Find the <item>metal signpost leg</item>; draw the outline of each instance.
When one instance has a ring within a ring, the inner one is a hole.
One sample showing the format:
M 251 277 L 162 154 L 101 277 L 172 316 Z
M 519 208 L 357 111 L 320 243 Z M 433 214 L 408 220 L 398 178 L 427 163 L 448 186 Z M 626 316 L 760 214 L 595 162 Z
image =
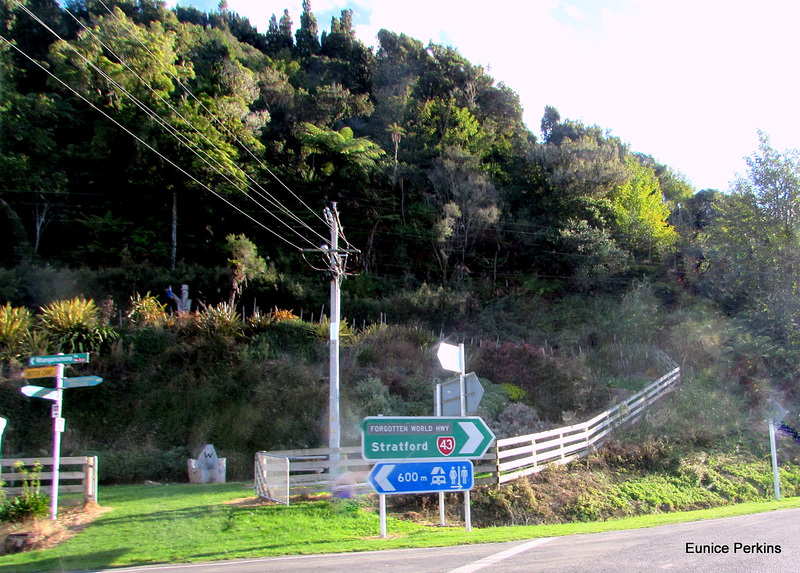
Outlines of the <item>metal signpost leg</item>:
M 771 450 L 771 455 L 774 484 L 774 493 L 776 500 L 780 500 L 781 498 L 778 464 L 776 447 L 775 428 L 775 423 L 774 419 L 770 418 L 769 426 L 769 430 Z
M 387 530 L 386 503 L 386 497 L 384 494 L 380 494 L 379 498 L 380 500 L 380 532 L 381 538 L 387 538 Z
M 63 384 L 64 364 L 57 364 L 56 386 L 57 396 L 54 405 L 53 417 L 54 429 L 52 471 L 51 506 L 50 517 L 52 521 L 57 519 L 58 504 L 59 472 L 60 464 L 60 451 L 61 433 L 63 429 L 62 404 L 63 394 Z
M 445 491 L 439 491 L 439 515 L 440 519 L 439 522 L 440 526 L 446 526 L 445 495 Z M 438 417 L 442 416 L 442 391 L 441 384 L 437 384 L 435 390 L 435 415 Z
M 461 373 L 459 377 L 460 389 L 460 415 L 465 418 L 466 414 L 466 391 L 465 376 L 466 376 L 464 344 L 462 343 L 459 347 Z M 471 502 L 469 490 L 464 490 L 464 505 L 465 527 L 465 531 L 471 531 Z

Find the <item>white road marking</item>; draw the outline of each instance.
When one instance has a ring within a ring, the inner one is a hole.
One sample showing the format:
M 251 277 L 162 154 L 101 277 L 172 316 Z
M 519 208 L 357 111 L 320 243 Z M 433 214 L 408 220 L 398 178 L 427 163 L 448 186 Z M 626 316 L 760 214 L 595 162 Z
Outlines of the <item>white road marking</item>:
M 490 566 L 536 547 L 557 539 L 556 537 L 536 539 L 484 558 L 467 565 L 452 570 L 448 573 L 472 573 Z

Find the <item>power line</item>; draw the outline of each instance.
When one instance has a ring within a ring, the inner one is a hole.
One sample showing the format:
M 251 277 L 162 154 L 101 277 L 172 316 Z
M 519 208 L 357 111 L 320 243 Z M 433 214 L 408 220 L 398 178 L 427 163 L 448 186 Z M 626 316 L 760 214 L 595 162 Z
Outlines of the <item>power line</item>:
M 229 176 L 222 171 L 222 167 L 215 159 L 216 167 L 208 160 L 209 154 L 201 149 L 205 155 L 205 157 L 194 147 L 194 143 L 190 141 L 187 137 L 179 132 L 155 112 L 137 98 L 121 85 L 79 52 L 71 45 L 67 42 L 67 46 L 103 77 L 128 97 L 140 109 L 164 129 L 182 145 L 188 149 L 219 175 L 223 177 L 227 182 L 235 187 L 237 186 L 235 182 L 231 180 Z M 218 150 L 220 149 L 203 134 L 189 121 L 184 117 L 167 101 L 142 79 L 138 73 L 125 63 L 123 59 L 108 46 L 104 43 L 90 30 L 85 26 L 67 10 L 70 15 L 105 48 L 110 52 L 146 87 L 169 106 L 189 127 L 193 129 L 199 134 L 213 147 Z M 61 37 L 29 9 L 15 0 L 18 6 L 32 18 L 46 29 L 54 36 L 58 39 L 64 41 Z M 288 228 L 302 239 L 314 245 L 314 243 L 295 230 L 279 217 L 267 209 L 252 197 L 250 197 L 251 200 L 279 222 Z M 257 193 L 263 198 L 269 201 L 283 211 L 288 213 L 301 224 L 313 232 L 315 231 L 293 214 L 275 199 L 271 197 L 267 198 L 263 194 Z M 120 123 L 114 120 L 89 101 L 84 96 L 79 97 L 85 101 L 121 127 Z M 154 151 L 161 157 L 166 159 L 165 155 L 155 150 L 152 146 L 147 145 L 148 148 Z M 64 82 L 60 80 L 58 80 L 77 95 L 79 95 L 77 91 L 73 89 Z M 270 228 L 269 231 L 280 238 L 283 238 Z M 246 177 L 252 181 L 251 177 L 245 173 Z M 136 139 L 143 142 L 142 138 L 136 137 Z M 127 132 L 133 135 L 131 131 L 126 129 Z M 174 162 L 170 161 L 168 162 L 174 166 Z M 199 183 L 195 177 L 191 178 Z M 221 197 L 218 193 L 213 193 L 219 197 Z M 34 60 L 25 54 L 28 59 Z M 207 185 L 203 185 L 208 189 L 210 189 Z M 55 77 L 51 72 L 51 77 Z M 290 241 L 285 242 L 292 244 Z M 228 200 L 227 202 L 233 206 Z
M 201 181 L 167 157 L 161 153 L 134 133 L 62 80 L 53 74 L 40 63 L 20 49 L 9 40 L 0 34 L 0 39 L 22 55 L 86 103 L 143 145 L 159 156 L 186 176 L 258 225 L 296 249 L 301 251 L 301 248 L 265 225 L 232 203 L 227 199 L 215 191 L 207 184 Z
M 236 183 L 232 181 L 229 176 L 222 171 L 222 167 L 215 158 L 217 170 L 208 159 L 209 154 L 201 149 L 205 156 L 201 155 L 187 137 L 179 132 L 164 119 L 137 98 L 67 42 L 65 44 L 103 77 L 133 101 L 136 106 L 162 127 L 182 145 L 196 155 L 214 171 L 236 188 Z M 134 70 L 125 62 L 123 58 L 107 45 L 70 12 L 66 9 L 66 12 L 106 49 L 118 59 L 139 81 L 143 85 L 164 102 L 180 118 L 214 148 L 219 151 L 218 147 L 211 141 L 164 98 L 159 94 Z M 257 194 L 293 217 L 301 224 L 313 232 L 316 232 L 271 196 L 265 198 L 262 193 Z M 17 2 L 21 9 L 57 38 L 64 41 L 57 33 L 26 7 Z M 312 244 L 314 244 L 253 198 L 249 198 L 271 216 L 302 238 Z M 245 176 L 257 185 L 250 175 L 245 172 Z
M 296 194 L 266 165 L 244 144 L 239 140 L 235 133 L 231 131 L 221 122 L 215 118 L 213 113 L 209 110 L 202 101 L 198 99 L 178 77 L 156 57 L 137 35 L 132 35 L 138 42 L 167 73 L 172 76 L 173 80 L 203 108 L 226 132 L 234 138 L 247 153 L 282 186 L 317 218 L 324 223 L 324 219 L 312 209 Z M 116 14 L 101 0 L 97 1 L 118 21 L 120 21 Z M 282 205 L 280 205 L 286 213 L 302 222 L 302 221 Z M 67 11 L 76 21 L 80 23 L 78 19 L 68 10 Z M 85 25 L 81 24 L 86 30 Z M 316 234 L 323 238 L 319 233 Z M 308 228 L 313 231 L 309 226 Z

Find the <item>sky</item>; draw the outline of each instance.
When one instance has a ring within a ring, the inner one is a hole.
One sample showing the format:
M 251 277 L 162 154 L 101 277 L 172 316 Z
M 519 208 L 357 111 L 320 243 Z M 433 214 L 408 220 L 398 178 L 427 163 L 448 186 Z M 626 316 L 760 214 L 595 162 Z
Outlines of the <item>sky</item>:
M 770 136 L 772 146 L 781 151 L 800 147 L 800 79 L 796 62 L 800 51 L 800 2 L 789 0 L 496 0 L 481 2 L 471 0 L 312 0 L 311 7 L 321 31 L 330 29 L 331 16 L 339 16 L 343 8 L 352 9 L 357 38 L 378 50 L 376 34 L 381 28 L 455 48 L 472 63 L 486 67 L 487 73 L 519 94 L 528 128 L 538 135 L 545 105 L 557 108 L 562 118 L 599 126 L 628 144 L 633 151 L 645 153 L 682 174 L 698 190 L 710 188 L 726 191 L 737 176 L 747 176 L 744 158 L 757 152 L 759 130 Z M 298 30 L 303 0 L 228 0 L 228 9 L 246 18 L 263 33 L 273 13 L 279 18 L 287 8 Z M 205 11 L 216 11 L 219 0 L 177 0 Z

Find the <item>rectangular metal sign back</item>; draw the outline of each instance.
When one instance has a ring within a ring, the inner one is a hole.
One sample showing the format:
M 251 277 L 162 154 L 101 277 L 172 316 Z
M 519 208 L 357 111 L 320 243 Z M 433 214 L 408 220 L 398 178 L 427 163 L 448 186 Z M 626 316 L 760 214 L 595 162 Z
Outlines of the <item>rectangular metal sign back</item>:
M 442 460 L 440 461 L 405 462 L 385 462 L 377 463 L 369 474 L 368 481 L 378 494 L 403 494 L 466 491 L 472 489 L 474 482 L 474 474 L 472 461 L 466 460 Z
M 57 377 L 57 366 L 47 366 L 43 367 L 26 368 L 23 372 L 23 378 L 28 379 L 32 379 L 52 377 Z
M 373 460 L 433 459 L 447 458 L 481 458 L 495 440 L 494 434 L 480 417 L 366 417 L 362 424 L 362 452 L 364 459 Z
M 29 365 L 34 366 L 41 366 L 59 364 L 89 363 L 89 353 L 72 353 L 70 354 L 64 354 L 44 356 L 34 356 L 29 358 Z

